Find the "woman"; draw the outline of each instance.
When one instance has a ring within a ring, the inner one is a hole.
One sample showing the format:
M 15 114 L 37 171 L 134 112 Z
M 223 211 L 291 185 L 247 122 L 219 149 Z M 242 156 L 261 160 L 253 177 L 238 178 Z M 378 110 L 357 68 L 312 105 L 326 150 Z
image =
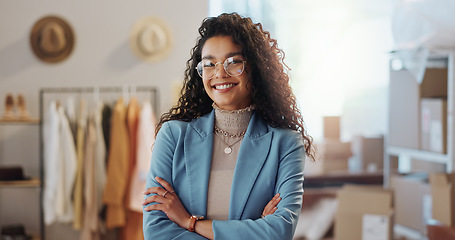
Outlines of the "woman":
M 235 13 L 205 19 L 199 29 L 200 36 L 192 52 L 192 57 L 187 63 L 184 85 L 178 105 L 162 116 L 159 123 L 147 183 L 143 225 L 145 239 L 292 239 L 303 201 L 303 168 L 305 154 L 313 158 L 312 139 L 306 133 L 301 115 L 289 84 L 289 77 L 284 70 L 283 52 L 277 48 L 276 40 L 270 38 L 270 34 L 262 29 L 261 24 L 253 24 L 250 18 L 243 18 Z

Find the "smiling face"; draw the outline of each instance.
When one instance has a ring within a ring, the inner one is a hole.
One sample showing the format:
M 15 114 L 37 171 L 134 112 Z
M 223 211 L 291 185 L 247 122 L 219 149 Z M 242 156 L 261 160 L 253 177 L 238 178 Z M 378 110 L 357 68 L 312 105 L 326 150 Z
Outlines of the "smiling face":
M 223 64 L 226 59 L 232 57 L 242 57 L 242 51 L 241 47 L 233 42 L 231 36 L 215 36 L 208 39 L 203 46 L 201 54 L 203 60 L 209 60 L 215 63 L 221 63 L 216 65 L 216 73 L 211 79 L 203 77 L 204 87 L 209 97 L 222 109 L 231 110 L 241 109 L 250 106 L 251 102 L 251 87 L 248 83 L 250 79 L 247 69 L 248 64 L 245 64 L 245 70 L 238 76 L 233 77 L 226 73 L 225 69 L 223 68 Z

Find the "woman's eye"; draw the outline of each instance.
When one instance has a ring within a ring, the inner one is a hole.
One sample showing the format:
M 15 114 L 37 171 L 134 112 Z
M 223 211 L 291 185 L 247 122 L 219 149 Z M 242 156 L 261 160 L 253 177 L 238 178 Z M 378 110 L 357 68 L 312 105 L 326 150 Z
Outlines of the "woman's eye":
M 244 61 L 240 58 L 236 58 L 232 57 L 227 59 L 226 60 L 227 65 L 231 65 L 241 63 Z
M 207 62 L 204 62 L 203 66 L 206 67 L 213 67 L 216 65 L 214 63 L 210 61 L 205 61 Z

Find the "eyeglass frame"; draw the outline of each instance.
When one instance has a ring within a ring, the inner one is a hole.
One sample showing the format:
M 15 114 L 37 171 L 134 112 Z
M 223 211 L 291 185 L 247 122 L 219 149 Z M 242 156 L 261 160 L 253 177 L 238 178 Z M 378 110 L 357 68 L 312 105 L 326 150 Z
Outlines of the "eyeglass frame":
M 245 68 L 245 64 L 247 61 L 242 59 L 242 71 L 237 75 L 232 75 L 226 70 L 226 66 L 225 64 L 228 59 L 234 58 L 234 56 L 233 56 L 226 58 L 224 61 L 216 62 L 214 67 L 215 67 L 214 75 L 207 79 L 209 80 L 212 79 L 216 74 L 218 64 L 222 64 L 223 68 L 223 69 L 227 75 L 228 74 L 231 77 L 235 77 L 239 76 L 244 72 Z M 196 71 L 201 78 L 203 78 L 202 74 L 199 72 L 198 68 L 199 64 L 200 64 L 205 60 L 203 59 L 195 66 Z M 211 61 L 210 59 L 209 61 Z M 213 61 L 212 62 L 213 64 Z

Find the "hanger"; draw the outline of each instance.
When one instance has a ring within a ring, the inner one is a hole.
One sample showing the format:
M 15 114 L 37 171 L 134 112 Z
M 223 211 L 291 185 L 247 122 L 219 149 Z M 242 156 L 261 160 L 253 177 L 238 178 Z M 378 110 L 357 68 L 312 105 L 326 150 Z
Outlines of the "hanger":
M 97 104 L 98 104 L 98 103 L 100 100 L 100 88 L 101 87 L 97 86 L 93 88 L 93 95 L 94 103 Z
M 133 85 L 130 85 L 130 90 L 131 96 L 129 97 L 137 96 L 137 86 L 135 84 L 131 84 Z
M 129 101 L 129 85 L 123 85 L 122 89 L 122 93 L 124 104 L 127 105 Z

